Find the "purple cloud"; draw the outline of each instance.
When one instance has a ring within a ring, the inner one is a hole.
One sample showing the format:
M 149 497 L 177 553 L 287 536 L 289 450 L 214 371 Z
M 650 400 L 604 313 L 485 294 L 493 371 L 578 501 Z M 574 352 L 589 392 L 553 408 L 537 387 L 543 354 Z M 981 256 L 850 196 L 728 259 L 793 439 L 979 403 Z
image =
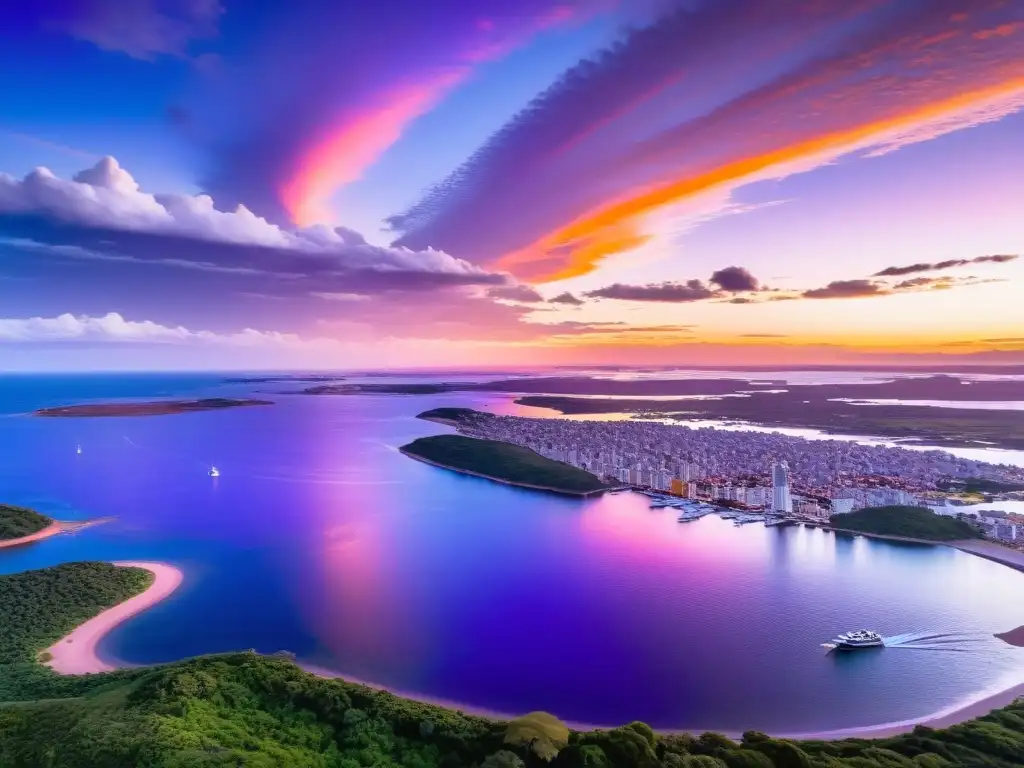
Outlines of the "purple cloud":
M 219 0 L 33 0 L 26 3 L 11 3 L 22 7 L 12 12 L 19 16 L 18 21 L 60 32 L 91 43 L 104 50 L 122 52 L 139 59 L 150 60 L 159 55 L 185 56 L 194 42 L 216 38 L 220 18 L 224 10 Z M 1 23 L 9 11 L 0 12 Z
M 489 289 L 487 294 L 490 298 L 499 299 L 524 303 L 535 303 L 544 301 L 543 296 L 533 288 L 527 285 L 521 284 L 516 285 L 498 286 Z
M 184 105 L 190 114 L 190 134 L 208 154 L 211 168 L 203 186 L 218 199 L 233 204 L 241 202 L 264 217 L 306 225 L 329 214 L 327 203 L 334 190 L 359 178 L 411 125 L 473 77 L 481 65 L 501 58 L 542 32 L 612 7 L 612 0 L 518 0 L 514 3 L 424 2 L 417 0 L 393 0 L 387 3 L 301 3 L 276 7 L 243 48 Z
M 969 259 L 959 259 L 947 260 L 935 263 L 917 263 L 905 266 L 890 266 L 874 274 L 873 277 L 892 277 L 923 272 L 938 271 L 974 264 L 993 263 L 1007 263 L 1017 259 L 1019 255 L 1003 254 L 976 257 Z
M 586 297 L 647 302 L 657 302 L 680 303 L 700 301 L 714 297 L 716 293 L 699 280 L 693 279 L 683 283 L 667 282 L 659 284 L 637 285 L 613 284 L 606 287 L 585 293 Z
M 742 267 L 732 266 L 715 271 L 710 278 L 710 282 L 725 291 L 733 293 L 740 292 L 751 292 L 760 290 L 760 282 L 748 270 Z
M 889 293 L 884 286 L 869 280 L 859 279 L 855 280 L 844 280 L 831 282 L 825 287 L 807 290 L 802 293 L 803 298 L 816 299 L 832 299 L 855 298 L 884 295 Z
M 550 299 L 549 298 L 549 303 L 562 304 L 573 306 L 580 306 L 585 302 L 568 292 L 564 292 Z

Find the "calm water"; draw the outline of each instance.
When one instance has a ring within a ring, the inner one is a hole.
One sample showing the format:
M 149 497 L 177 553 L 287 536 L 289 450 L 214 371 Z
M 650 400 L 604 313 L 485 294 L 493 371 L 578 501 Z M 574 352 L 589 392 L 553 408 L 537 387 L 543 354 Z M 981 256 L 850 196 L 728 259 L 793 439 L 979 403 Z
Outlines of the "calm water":
M 104 398 L 238 394 L 282 389 L 284 385 L 222 386 L 213 377 L 4 377 L 0 383 L 0 496 L 65 519 L 117 515 L 115 522 L 0 554 L 0 573 L 82 559 L 156 559 L 182 566 L 187 582 L 172 598 L 117 629 L 102 645 L 103 654 L 135 664 L 236 649 L 291 650 L 303 661 L 407 693 L 506 714 L 544 708 L 570 721 L 608 725 L 641 718 L 659 727 L 799 732 L 873 724 L 922 716 L 1024 679 L 1024 652 L 1004 646 L 989 635 L 1024 624 L 1024 574 L 947 548 L 901 546 L 802 529 L 739 528 L 713 517 L 684 525 L 632 493 L 580 501 L 524 491 L 428 467 L 400 456 L 397 445 L 444 428 L 411 417 L 437 405 L 474 405 L 509 411 L 503 396 L 359 397 L 274 396 L 277 406 L 168 417 L 46 420 L 19 415 L 35 407 Z M 819 645 L 837 632 L 864 626 L 901 639 L 896 647 L 853 655 L 826 655 Z M 224 472 L 216 481 L 205 474 L 212 462 Z

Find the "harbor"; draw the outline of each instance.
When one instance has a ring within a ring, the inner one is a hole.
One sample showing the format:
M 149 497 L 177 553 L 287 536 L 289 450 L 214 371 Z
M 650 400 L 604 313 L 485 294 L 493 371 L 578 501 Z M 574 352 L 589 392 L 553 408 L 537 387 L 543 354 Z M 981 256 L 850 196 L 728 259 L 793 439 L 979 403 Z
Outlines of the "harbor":
M 634 489 L 635 492 L 648 497 L 651 509 L 675 509 L 680 511 L 679 522 L 691 522 L 716 513 L 721 519 L 733 521 L 737 527 L 749 524 L 760 523 L 768 527 L 802 524 L 818 528 L 822 521 L 791 514 L 784 515 L 758 510 L 748 510 L 701 500 L 682 498 L 646 489 Z

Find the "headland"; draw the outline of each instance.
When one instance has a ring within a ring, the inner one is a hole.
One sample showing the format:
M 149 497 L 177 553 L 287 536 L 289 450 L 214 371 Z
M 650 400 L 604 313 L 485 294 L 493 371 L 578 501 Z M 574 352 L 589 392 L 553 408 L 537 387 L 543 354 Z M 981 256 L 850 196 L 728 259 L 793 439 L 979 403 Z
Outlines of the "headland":
M 204 398 L 205 399 L 185 400 L 155 401 L 136 403 L 93 403 L 43 408 L 34 411 L 33 415 L 38 417 L 57 418 L 102 417 L 136 417 L 181 414 L 241 407 L 273 405 L 272 401 L 254 399 Z
M 503 442 L 456 435 L 439 435 L 417 439 L 399 449 L 404 455 L 434 466 L 514 486 L 581 497 L 598 495 L 609 488 L 594 475 L 567 464 L 544 457 L 527 448 Z
M 19 546 L 42 540 L 61 533 L 72 532 L 114 519 L 109 517 L 82 521 L 57 521 L 30 509 L 15 506 L 0 504 L 0 549 Z
M 60 674 L 77 675 L 111 671 L 117 668 L 99 657 L 97 647 L 100 640 L 121 623 L 170 596 L 180 585 L 183 579 L 182 571 L 168 564 L 136 561 L 118 561 L 111 564 L 120 568 L 138 568 L 149 572 L 153 578 L 149 586 L 142 592 L 102 612 L 78 626 L 68 634 L 41 653 L 40 658 L 44 664 Z

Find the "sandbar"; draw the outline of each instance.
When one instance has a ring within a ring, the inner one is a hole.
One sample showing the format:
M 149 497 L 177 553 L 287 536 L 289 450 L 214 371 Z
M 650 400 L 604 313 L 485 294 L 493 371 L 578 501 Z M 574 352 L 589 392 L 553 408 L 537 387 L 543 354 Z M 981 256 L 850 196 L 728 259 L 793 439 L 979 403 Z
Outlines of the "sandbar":
M 43 652 L 44 664 L 60 674 L 88 674 L 111 671 L 117 668 L 101 659 L 97 653 L 97 645 L 106 634 L 129 618 L 143 611 L 171 595 L 183 581 L 183 572 L 176 567 L 162 563 L 126 561 L 117 561 L 112 564 L 121 567 L 133 567 L 145 569 L 154 575 L 154 581 L 145 591 L 106 610 L 82 624 Z
M 44 539 L 63 532 L 65 528 L 64 524 L 60 522 L 54 521 L 48 526 L 34 533 L 18 538 L 0 540 L 0 549 L 17 546 Z

